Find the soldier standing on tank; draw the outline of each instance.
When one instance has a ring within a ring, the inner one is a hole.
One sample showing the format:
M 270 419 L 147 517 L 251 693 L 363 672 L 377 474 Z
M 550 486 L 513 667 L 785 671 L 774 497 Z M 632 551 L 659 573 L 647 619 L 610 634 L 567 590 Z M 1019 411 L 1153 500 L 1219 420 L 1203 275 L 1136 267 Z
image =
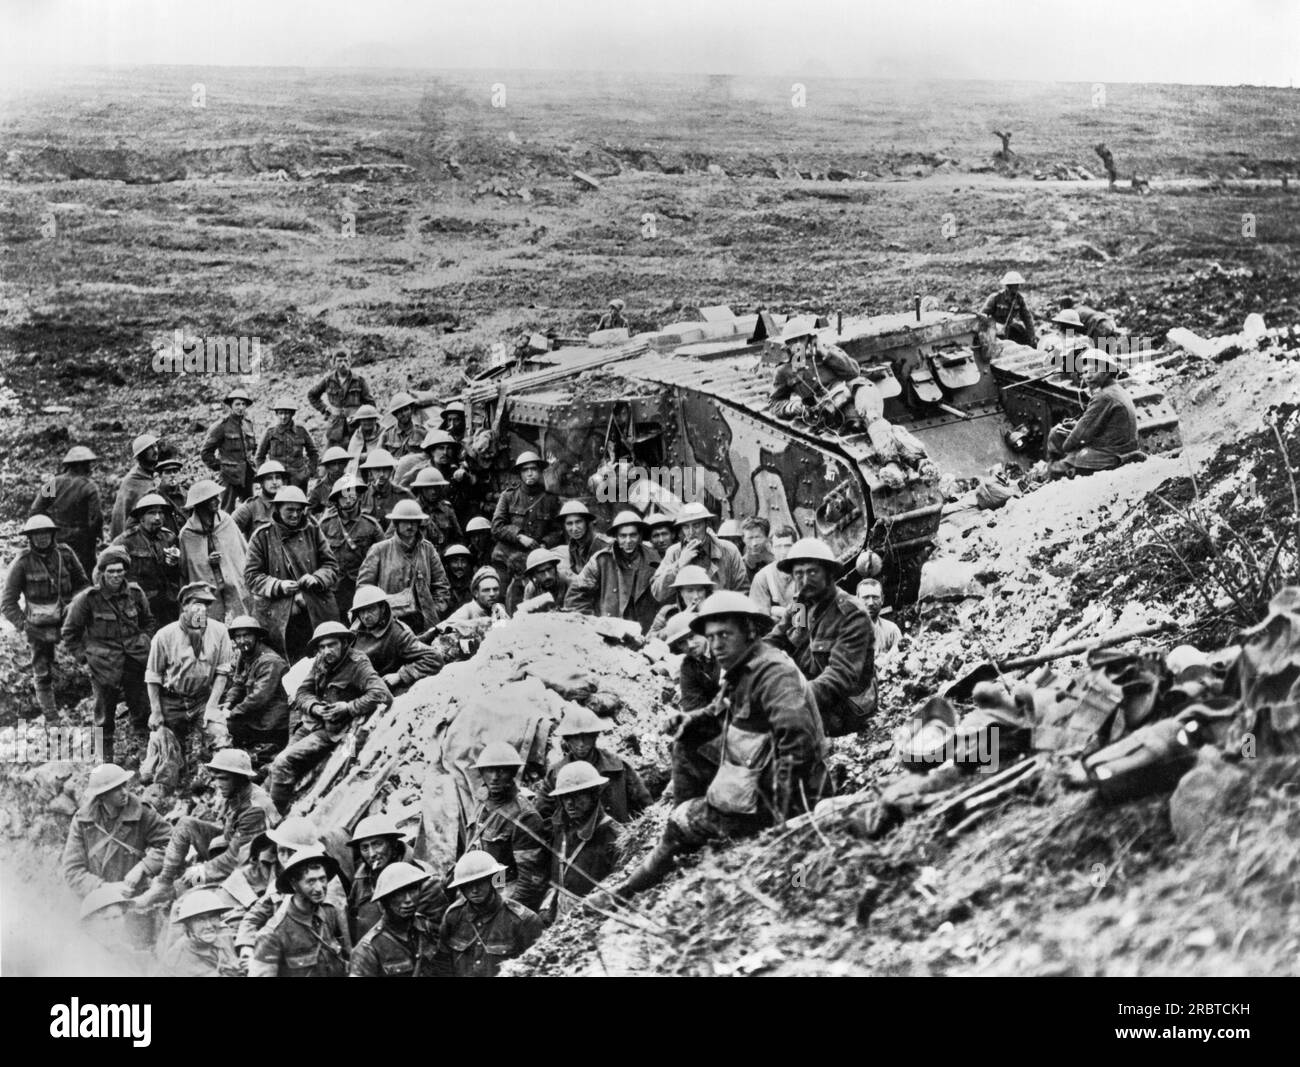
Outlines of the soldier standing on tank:
M 1033 316 L 1019 288 L 1026 280 L 1015 270 L 1006 272 L 1002 278 L 1003 289 L 991 295 L 984 304 L 982 314 L 994 320 L 999 337 L 1032 347 L 1037 344 L 1035 326 Z
M 99 490 L 90 475 L 91 464 L 100 458 L 86 446 L 74 446 L 63 456 L 61 473 L 47 480 L 38 492 L 29 509 L 29 517 L 39 514 L 49 515 L 57 526 L 60 538 L 77 556 L 85 572 L 90 573 L 94 566 L 97 547 L 103 532 L 103 520 Z

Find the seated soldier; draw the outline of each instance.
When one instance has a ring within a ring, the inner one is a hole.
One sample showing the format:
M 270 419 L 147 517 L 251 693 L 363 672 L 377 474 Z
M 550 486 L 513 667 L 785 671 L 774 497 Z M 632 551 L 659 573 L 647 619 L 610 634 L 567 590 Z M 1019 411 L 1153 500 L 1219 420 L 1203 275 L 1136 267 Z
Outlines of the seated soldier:
M 354 649 L 367 657 L 393 694 L 405 691 L 418 679 L 435 675 L 443 665 L 443 659 L 435 649 L 417 639 L 408 626 L 393 617 L 387 595 L 375 585 L 362 585 L 357 588 L 351 613 L 352 627 L 355 634 Z
M 527 558 L 523 572 L 524 588 L 517 614 L 524 614 L 539 610 L 562 610 L 570 584 L 571 575 L 567 577 L 559 571 L 564 559 L 559 553 L 545 548 L 531 550 Z M 552 603 L 543 607 L 531 606 L 531 602 L 547 594 L 551 595 Z
M 665 604 L 657 613 L 649 631 L 649 636 L 661 636 L 669 620 L 682 611 L 688 611 L 696 607 L 714 591 L 715 583 L 703 568 L 696 565 L 688 565 L 681 568 L 670 587 L 677 594 L 677 602 Z
M 665 730 L 673 736 L 670 753 L 671 769 L 671 793 L 675 804 L 704 794 L 719 765 L 721 725 L 712 705 L 720 690 L 720 668 L 710 651 L 707 639 L 691 628 L 697 612 L 690 610 L 674 616 L 665 628 L 663 638 L 671 653 L 682 656 L 679 671 L 679 712 L 670 719 Z
M 163 959 L 162 973 L 169 977 L 241 977 L 243 972 L 234 948 L 232 933 L 222 918 L 231 908 L 220 894 L 208 889 L 195 889 L 179 902 L 176 921 L 183 925 L 184 935 L 172 942 Z
M 625 823 L 640 815 L 651 802 L 649 793 L 635 769 L 623 759 L 597 746 L 599 734 L 610 729 L 611 725 L 582 705 L 571 705 L 557 731 L 563 755 L 550 765 L 543 780 L 536 786 L 534 803 L 543 820 L 551 820 L 557 809 L 552 797 L 552 791 L 559 775 L 565 767 L 579 761 L 593 765 L 607 783 L 601 797 L 604 810 L 618 823 Z
M 1093 349 L 1078 357 L 1079 366 L 1093 395 L 1080 419 L 1066 421 L 1052 428 L 1047 440 L 1047 454 L 1051 476 L 1057 478 L 1085 475 L 1119 466 L 1122 457 L 1139 450 L 1136 408 L 1128 393 L 1116 382 L 1121 369 L 1115 356 Z
M 353 941 L 363 938 L 380 919 L 383 913 L 375 891 L 384 872 L 399 863 L 414 864 L 432 876 L 432 872 L 414 859 L 412 851 L 393 816 L 382 814 L 364 817 L 357 825 L 350 842 L 354 852 L 354 876 L 348 895 L 348 917 Z M 416 911 L 435 931 L 447 906 L 447 900 L 437 878 L 422 884 L 416 899 Z
M 287 744 L 289 729 L 289 704 L 281 682 L 289 665 L 269 644 L 267 631 L 253 616 L 244 615 L 233 620 L 228 626 L 231 642 L 239 652 L 229 686 L 223 696 L 222 713 L 230 739 L 236 746 L 249 749 L 259 745 L 271 745 L 278 751 Z

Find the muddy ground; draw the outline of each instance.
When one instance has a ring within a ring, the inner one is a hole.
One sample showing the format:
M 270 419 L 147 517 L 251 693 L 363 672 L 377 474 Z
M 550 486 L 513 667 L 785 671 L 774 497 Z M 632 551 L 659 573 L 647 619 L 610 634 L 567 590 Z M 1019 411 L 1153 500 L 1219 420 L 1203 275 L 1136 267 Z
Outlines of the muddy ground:
M 1300 96 L 1285 90 L 1110 86 L 1100 108 L 1088 84 L 807 82 L 805 107 L 794 107 L 787 82 L 510 74 L 488 77 L 176 69 L 72 75 L 7 96 L 0 108 L 0 534 L 13 535 L 37 486 L 72 442 L 106 456 L 96 475 L 110 503 L 135 433 L 153 431 L 187 457 L 186 480 L 202 475 L 197 445 L 231 379 L 156 374 L 151 349 L 158 335 L 259 336 L 275 355 L 256 387 L 253 419 L 264 428 L 272 396 L 305 393 L 331 345 L 348 345 L 381 397 L 399 388 L 447 388 L 520 329 L 585 333 L 613 295 L 625 298 L 634 328 L 660 327 L 706 304 L 855 313 L 899 310 L 920 294 L 957 308 L 978 303 L 1010 267 L 1026 275 L 1031 306 L 1047 312 L 1063 294 L 1116 310 L 1133 332 L 1159 339 L 1175 324 L 1207 334 L 1235 331 L 1251 310 L 1273 323 L 1297 321 L 1297 185 L 1278 182 L 1300 156 Z M 538 969 L 791 971 L 1015 969 L 1012 950 L 1039 951 L 1024 969 L 1088 968 L 1085 949 L 1118 882 L 1086 883 L 1095 856 L 1123 842 L 1123 894 L 1140 887 L 1151 856 L 1154 893 L 1181 893 L 1167 830 L 1154 806 L 1076 825 L 1069 810 L 1021 810 L 1004 832 L 1064 824 L 1056 853 L 1016 853 L 1009 865 L 979 866 L 997 836 L 951 849 L 857 844 L 851 819 L 822 838 L 773 844 L 784 872 L 750 894 L 730 875 L 755 854 L 711 857 L 656 905 L 700 937 L 648 955 L 608 926 L 602 930 L 603 960 L 560 936 L 533 954 Z M 1263 464 L 1268 441 L 1257 417 L 1295 382 L 1252 372 L 1253 404 L 1229 403 L 1216 429 L 1206 425 L 1196 464 Z M 0 622 L 0 726 L 31 709 L 19 641 Z M 1060 166 L 1102 173 L 1091 145 L 1109 143 L 1123 176 L 1150 179 L 1150 195 L 1108 192 L 1104 180 L 1035 181 Z M 1216 936 L 1243 970 L 1273 970 L 1289 950 L 1248 933 Z M 1008 880 L 997 893 L 947 891 L 922 870 L 938 863 Z M 1187 592 L 1135 569 L 1120 592 L 1155 603 Z M 861 786 L 886 734 L 838 757 L 847 782 Z M 840 888 L 794 904 L 786 889 L 792 863 Z M 84 712 L 89 683 L 67 664 L 58 694 L 74 719 Z M 1118 969 L 1178 968 L 1183 957 L 1118 948 Z M 1215 404 L 1192 369 L 1173 367 L 1180 402 Z M 861 921 L 861 898 L 910 901 L 872 926 Z M 993 128 L 1014 130 L 1012 160 L 994 160 Z M 1118 600 L 1107 582 L 1081 580 L 1076 596 Z M 1191 469 L 1177 469 L 1164 490 L 1186 503 Z M 1235 389 L 1232 362 L 1209 369 L 1224 397 Z M 1256 479 L 1273 502 L 1284 484 L 1260 466 Z M 1259 513 L 1238 515 L 1250 535 L 1265 536 Z M 900 705 L 936 673 L 923 664 Z M 1238 417 L 1246 444 L 1223 452 Z M 745 916 L 732 932 L 717 907 Z M 493 83 L 505 85 L 504 107 L 492 106 Z M 574 182 L 579 169 L 600 187 Z

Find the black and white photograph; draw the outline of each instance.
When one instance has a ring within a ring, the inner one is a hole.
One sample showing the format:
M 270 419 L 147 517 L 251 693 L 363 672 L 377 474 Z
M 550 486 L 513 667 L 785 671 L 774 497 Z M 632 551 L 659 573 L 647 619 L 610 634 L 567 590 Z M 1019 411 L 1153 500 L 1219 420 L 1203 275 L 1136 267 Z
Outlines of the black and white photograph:
M 150 1046 L 150 1025 L 194 1025 L 178 977 L 875 977 L 898 998 L 999 996 L 996 978 L 1100 978 L 1074 1016 L 1104 1048 L 1171 1040 L 1219 1046 L 1263 1033 L 1260 1002 L 1230 981 L 1300 972 L 1300 74 L 1298 0 L 912 0 L 419 3 L 415 0 L 0 0 L 0 972 L 50 979 L 37 1033 Z M 922 995 L 916 976 L 976 979 Z M 220 986 L 223 1018 L 252 994 Z

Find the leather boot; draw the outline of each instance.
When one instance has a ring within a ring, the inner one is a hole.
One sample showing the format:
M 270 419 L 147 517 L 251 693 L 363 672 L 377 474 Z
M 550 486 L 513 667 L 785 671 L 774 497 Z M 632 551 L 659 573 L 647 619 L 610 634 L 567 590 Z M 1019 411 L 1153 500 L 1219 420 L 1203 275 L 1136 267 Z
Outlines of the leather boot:
M 666 877 L 674 865 L 673 861 L 676 849 L 665 841 L 660 841 L 652 852 L 615 891 L 616 895 L 627 897 L 656 885 Z

